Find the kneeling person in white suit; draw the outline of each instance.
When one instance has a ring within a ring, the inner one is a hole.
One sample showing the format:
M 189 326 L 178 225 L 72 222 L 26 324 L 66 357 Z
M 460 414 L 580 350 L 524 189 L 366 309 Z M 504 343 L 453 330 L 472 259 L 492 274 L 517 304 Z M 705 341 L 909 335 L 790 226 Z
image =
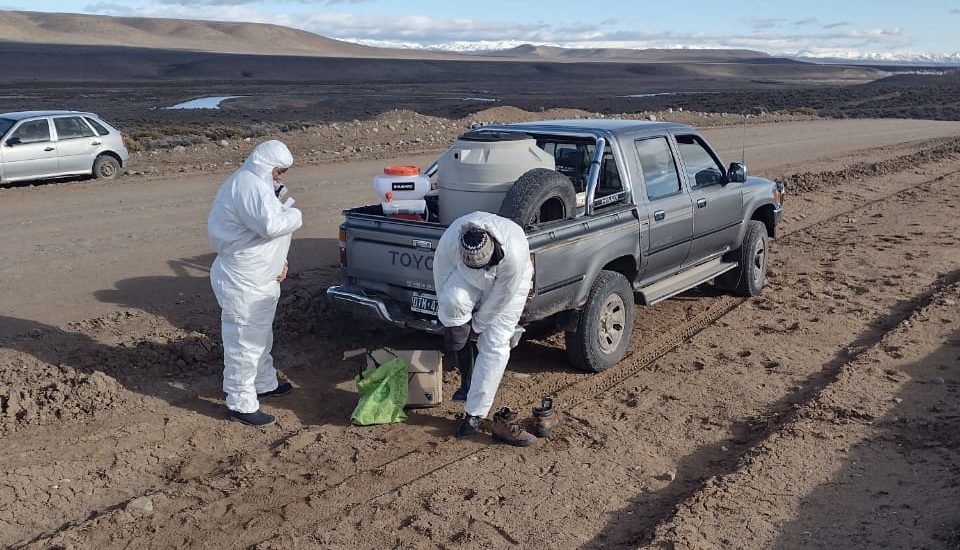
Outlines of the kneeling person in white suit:
M 487 212 L 474 212 L 456 219 L 442 235 L 434 258 L 433 275 L 438 298 L 438 318 L 445 328 L 444 346 L 447 353 L 457 354 L 467 345 L 471 330 L 478 335 L 477 346 L 478 351 L 464 405 L 465 417 L 458 429 L 457 437 L 468 437 L 476 433 L 491 408 L 510 355 L 511 343 L 532 285 L 533 269 L 529 254 L 529 244 L 522 228 L 512 221 Z M 491 429 L 494 437 L 515 445 L 525 446 L 535 442 L 536 438 L 524 430 L 516 420 L 516 413 L 506 408 L 496 414 Z
M 292 206 L 292 198 L 281 204 L 282 176 L 294 161 L 286 145 L 273 139 L 257 146 L 243 164 L 219 189 L 208 218 L 208 234 L 217 254 L 210 273 L 211 283 L 222 312 L 222 335 L 224 350 L 224 390 L 231 419 L 255 426 L 266 426 L 274 423 L 275 417 L 260 410 L 258 398 L 285 394 L 293 388 L 289 383 L 278 379 L 271 354 L 273 339 L 272 326 L 280 294 L 280 284 L 287 276 L 287 256 L 293 232 L 302 226 L 302 213 Z

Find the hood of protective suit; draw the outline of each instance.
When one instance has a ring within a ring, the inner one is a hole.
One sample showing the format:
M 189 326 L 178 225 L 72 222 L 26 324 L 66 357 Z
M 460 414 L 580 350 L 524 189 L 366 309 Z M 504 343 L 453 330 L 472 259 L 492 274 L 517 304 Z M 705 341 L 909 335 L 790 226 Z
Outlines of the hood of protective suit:
M 287 146 L 283 143 L 277 140 L 269 140 L 258 145 L 247 158 L 239 170 L 247 170 L 268 181 L 272 181 L 272 172 L 273 168 L 278 167 L 285 169 L 289 168 L 293 163 L 293 157 Z

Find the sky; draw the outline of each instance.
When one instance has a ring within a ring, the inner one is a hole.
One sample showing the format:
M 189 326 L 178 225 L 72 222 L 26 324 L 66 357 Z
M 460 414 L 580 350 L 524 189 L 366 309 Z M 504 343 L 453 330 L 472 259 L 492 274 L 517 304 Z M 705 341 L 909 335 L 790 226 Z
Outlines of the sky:
M 686 0 L 682 2 L 625 0 L 598 2 L 586 0 L 553 0 L 536 2 L 516 0 L 453 1 L 399 0 L 0 0 L 3 9 L 124 16 L 137 16 L 277 23 L 333 38 L 376 45 L 462 49 L 519 45 L 525 43 L 580 47 L 665 48 L 744 48 L 777 54 L 852 57 L 885 54 L 960 55 L 960 0 L 865 1 L 859 0 L 808 0 L 801 2 Z

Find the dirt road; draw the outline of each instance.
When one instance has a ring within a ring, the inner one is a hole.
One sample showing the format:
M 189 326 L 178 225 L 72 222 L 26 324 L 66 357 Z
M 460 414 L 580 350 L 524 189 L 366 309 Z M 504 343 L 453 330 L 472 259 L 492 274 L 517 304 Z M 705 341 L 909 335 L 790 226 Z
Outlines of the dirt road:
M 960 474 L 960 314 L 960 124 L 913 121 L 819 121 L 709 130 L 707 136 L 729 163 L 744 152 L 751 171 L 793 182 L 782 235 L 775 243 L 770 279 L 762 297 L 743 302 L 702 288 L 639 313 L 633 348 L 621 364 L 597 376 L 574 372 L 564 358 L 562 335 L 544 335 L 517 348 L 498 400 L 526 410 L 544 393 L 556 394 L 567 418 L 555 437 L 526 450 L 453 439 L 455 404 L 418 412 L 404 425 L 357 429 L 346 420 L 355 402 L 351 379 L 359 364 L 339 359 L 356 332 L 326 308 L 321 290 L 337 279 L 335 243 L 339 209 L 367 200 L 369 180 L 384 161 L 312 165 L 290 172 L 290 188 L 307 215 L 290 258 L 296 273 L 282 300 L 276 359 L 300 391 L 268 405 L 281 422 L 264 432 L 225 422 L 219 388 L 218 315 L 208 289 L 204 217 L 213 193 L 225 174 L 2 190 L 3 316 L 0 321 L 0 545 L 18 548 L 346 548 L 351 547 L 746 548 L 956 548 L 960 543 Z M 397 159 L 427 165 L 433 154 Z

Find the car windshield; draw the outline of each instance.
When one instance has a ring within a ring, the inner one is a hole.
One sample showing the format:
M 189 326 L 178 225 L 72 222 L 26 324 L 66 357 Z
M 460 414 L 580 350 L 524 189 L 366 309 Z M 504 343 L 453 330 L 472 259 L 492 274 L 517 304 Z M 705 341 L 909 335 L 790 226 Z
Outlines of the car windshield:
M 0 118 L 0 138 L 14 125 L 15 121 L 10 119 Z

